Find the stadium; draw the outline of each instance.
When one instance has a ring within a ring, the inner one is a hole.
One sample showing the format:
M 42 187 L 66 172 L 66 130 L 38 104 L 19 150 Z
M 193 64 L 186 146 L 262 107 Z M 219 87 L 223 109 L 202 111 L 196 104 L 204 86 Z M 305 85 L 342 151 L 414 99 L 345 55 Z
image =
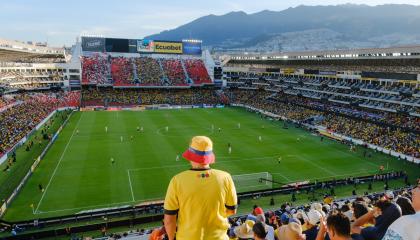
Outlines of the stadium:
M 256 53 L 232 51 L 213 51 L 204 47 L 204 41 L 197 39 L 144 39 L 110 38 L 99 36 L 82 36 L 69 48 L 58 48 L 4 39 L 0 39 L 0 153 L 1 239 L 91 239 L 152 239 L 151 235 L 162 232 L 165 196 L 172 177 L 191 167 L 182 155 L 194 136 L 206 136 L 211 139 L 216 160 L 212 167 L 228 172 L 232 177 L 238 200 L 236 214 L 230 216 L 227 234 L 232 239 L 244 239 L 239 232 L 250 221 L 249 214 L 262 207 L 265 224 L 279 228 L 286 225 L 284 218 L 311 222 L 310 212 L 316 208 L 325 216 L 334 208 L 350 216 L 357 223 L 355 203 L 373 206 L 380 199 L 395 200 L 409 196 L 420 175 L 420 45 L 382 48 Z

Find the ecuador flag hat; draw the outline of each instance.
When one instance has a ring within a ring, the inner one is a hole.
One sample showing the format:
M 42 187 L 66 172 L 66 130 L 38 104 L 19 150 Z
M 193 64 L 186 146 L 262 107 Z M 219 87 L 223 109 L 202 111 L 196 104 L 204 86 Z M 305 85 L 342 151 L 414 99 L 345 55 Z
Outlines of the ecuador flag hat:
M 190 161 L 200 164 L 204 165 L 214 163 L 215 161 L 215 157 L 213 153 L 213 144 L 210 138 L 209 138 L 205 136 L 196 136 L 192 138 L 189 148 L 184 152 L 182 156 L 187 160 Z

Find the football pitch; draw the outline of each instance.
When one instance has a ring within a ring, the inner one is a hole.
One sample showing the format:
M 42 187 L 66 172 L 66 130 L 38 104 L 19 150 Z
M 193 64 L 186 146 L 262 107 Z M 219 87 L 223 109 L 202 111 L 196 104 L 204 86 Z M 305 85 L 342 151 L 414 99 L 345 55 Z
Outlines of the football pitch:
M 403 163 L 383 154 L 373 153 L 371 158 L 364 158 L 361 150 L 352 153 L 346 145 L 327 139 L 321 142 L 320 137 L 305 130 L 291 126 L 287 129 L 283 129 L 283 123 L 269 120 L 239 108 L 219 109 L 154 110 L 146 111 L 119 111 L 75 112 L 41 163 L 7 211 L 5 216 L 5 220 L 20 220 L 72 214 L 82 211 L 129 205 L 163 199 L 170 179 L 176 174 L 189 168 L 189 163 L 181 157 L 177 159 L 187 148 L 191 137 L 197 135 L 207 135 L 213 140 L 216 163 L 212 167 L 230 172 L 233 176 L 260 173 L 268 173 L 276 182 L 289 183 L 308 180 L 339 178 L 373 174 L 377 172 L 380 165 L 387 165 L 394 170 L 405 170 L 409 168 Z M 255 190 L 252 183 L 237 185 L 237 192 Z M 252 180 L 259 189 L 270 186 L 261 186 L 257 180 Z M 228 142 L 232 147 L 232 153 L 228 152 Z M 44 191 L 39 190 L 39 184 L 43 185 Z M 272 186 L 279 187 L 279 183 Z

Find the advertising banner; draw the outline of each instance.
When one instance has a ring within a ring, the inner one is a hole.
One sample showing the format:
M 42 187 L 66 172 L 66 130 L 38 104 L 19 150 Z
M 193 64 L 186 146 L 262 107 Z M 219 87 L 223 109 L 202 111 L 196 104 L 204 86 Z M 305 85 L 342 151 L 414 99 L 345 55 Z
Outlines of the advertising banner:
M 155 53 L 159 53 L 176 54 L 182 54 L 183 52 L 183 44 L 180 42 L 168 42 L 158 41 L 154 41 Z
M 201 42 L 183 42 L 183 54 L 190 55 L 201 55 L 202 53 L 202 46 Z
M 82 49 L 83 51 L 98 52 L 104 52 L 105 48 L 105 40 L 104 38 L 92 37 L 82 37 Z
M 143 40 L 137 40 L 137 51 L 140 52 L 147 52 L 151 53 L 154 52 L 155 48 L 155 46 L 153 40 L 141 39 Z

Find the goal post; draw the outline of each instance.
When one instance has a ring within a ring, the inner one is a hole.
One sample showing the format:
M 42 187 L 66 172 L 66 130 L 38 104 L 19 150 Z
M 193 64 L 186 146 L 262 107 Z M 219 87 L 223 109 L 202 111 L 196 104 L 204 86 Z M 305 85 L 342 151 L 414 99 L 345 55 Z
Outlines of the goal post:
M 260 190 L 271 189 L 273 184 L 273 179 L 272 175 L 268 172 L 257 172 L 259 173 L 254 173 L 235 175 L 232 176 L 233 181 L 234 181 L 237 192 L 242 192 L 255 191 Z

